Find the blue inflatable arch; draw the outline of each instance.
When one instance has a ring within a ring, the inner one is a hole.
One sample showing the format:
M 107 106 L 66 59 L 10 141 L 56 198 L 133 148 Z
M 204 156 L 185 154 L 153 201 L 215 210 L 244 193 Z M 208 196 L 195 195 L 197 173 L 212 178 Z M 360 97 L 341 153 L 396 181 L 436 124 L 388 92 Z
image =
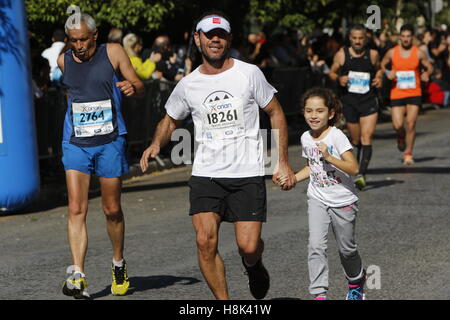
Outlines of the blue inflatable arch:
M 17 211 L 27 207 L 39 194 L 39 170 L 36 137 L 36 131 L 31 84 L 31 68 L 29 58 L 28 37 L 24 3 L 23 0 L 0 0 L 0 213 Z

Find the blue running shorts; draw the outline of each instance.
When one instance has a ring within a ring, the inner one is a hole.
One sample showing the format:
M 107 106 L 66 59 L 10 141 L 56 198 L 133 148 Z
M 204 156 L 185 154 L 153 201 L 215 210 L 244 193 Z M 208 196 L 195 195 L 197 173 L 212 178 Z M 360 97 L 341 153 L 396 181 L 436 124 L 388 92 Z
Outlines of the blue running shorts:
M 129 172 L 128 162 L 126 156 L 126 139 L 122 136 L 118 136 L 117 139 L 109 143 L 103 145 L 91 147 L 80 147 L 68 142 L 62 142 L 62 149 L 63 155 L 62 160 L 65 170 L 76 170 L 88 174 L 108 178 L 120 177 L 124 174 Z

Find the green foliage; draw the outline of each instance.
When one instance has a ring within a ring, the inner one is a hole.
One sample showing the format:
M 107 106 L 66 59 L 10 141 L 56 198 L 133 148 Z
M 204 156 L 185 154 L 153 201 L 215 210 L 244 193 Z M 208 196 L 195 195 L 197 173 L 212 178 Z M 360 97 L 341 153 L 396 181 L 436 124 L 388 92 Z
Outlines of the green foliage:
M 416 17 L 424 15 L 429 25 L 430 17 L 427 0 L 357 0 L 353 1 L 345 0 L 250 0 L 246 1 L 228 0 L 112 0 L 25 0 L 29 27 L 32 34 L 39 42 L 43 41 L 44 33 L 48 34 L 56 26 L 63 27 L 68 16 L 67 7 L 72 4 L 79 6 L 82 12 L 91 14 L 99 26 L 109 27 L 113 26 L 140 33 L 162 32 L 177 33 L 191 29 L 195 20 L 200 13 L 211 7 L 215 7 L 227 13 L 231 18 L 236 37 L 250 30 L 252 26 L 268 26 L 269 31 L 280 27 L 287 27 L 309 32 L 317 28 L 341 26 L 344 18 L 347 23 L 357 22 L 364 24 L 369 16 L 366 11 L 369 5 L 378 5 L 381 9 L 382 20 L 387 22 L 389 28 L 393 29 L 396 19 L 400 17 L 409 23 L 415 23 Z M 448 4 L 449 0 L 444 0 L 444 8 L 436 17 L 436 24 L 446 23 L 450 25 L 450 9 Z M 400 16 L 395 15 L 400 11 Z
M 74 0 L 25 0 L 28 20 L 31 27 L 37 26 L 41 23 L 49 23 L 63 25 L 68 17 L 67 9 L 69 5 L 73 4 L 79 6 L 81 11 L 92 15 L 98 24 L 107 23 L 122 28 L 129 28 L 139 26 L 140 31 L 147 32 L 159 28 L 164 17 L 174 8 L 175 0 L 160 0 L 156 1 L 134 0 L 104 0 L 100 1 L 84 0 L 72 1 Z
M 273 27 L 288 27 L 302 30 L 308 32 L 312 30 L 316 27 L 324 27 L 339 26 L 344 17 L 348 23 L 354 22 L 365 24 L 369 15 L 366 11 L 370 5 L 378 5 L 381 10 L 381 18 L 389 23 L 391 28 L 395 25 L 396 18 L 401 18 L 407 23 L 415 24 L 416 18 L 422 15 L 426 18 L 428 24 L 430 24 L 430 18 L 427 5 L 428 5 L 428 0 L 375 0 L 369 1 L 329 0 L 250 0 L 250 21 L 256 22 L 261 26 L 269 24 Z M 436 17 L 436 22 L 450 24 L 450 10 L 448 7 L 448 0 L 444 0 L 444 8 Z M 397 17 L 397 8 L 400 7 L 400 15 Z

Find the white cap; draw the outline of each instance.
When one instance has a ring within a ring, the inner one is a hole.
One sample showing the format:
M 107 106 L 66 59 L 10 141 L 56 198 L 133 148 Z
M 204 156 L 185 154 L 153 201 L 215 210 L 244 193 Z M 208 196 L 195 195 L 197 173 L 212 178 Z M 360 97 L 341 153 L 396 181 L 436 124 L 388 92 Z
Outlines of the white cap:
M 196 31 L 202 30 L 205 34 L 206 33 L 214 29 L 219 28 L 223 29 L 224 30 L 228 33 L 232 32 L 231 31 L 230 23 L 225 18 L 218 16 L 208 16 L 203 19 L 198 23 L 196 27 Z

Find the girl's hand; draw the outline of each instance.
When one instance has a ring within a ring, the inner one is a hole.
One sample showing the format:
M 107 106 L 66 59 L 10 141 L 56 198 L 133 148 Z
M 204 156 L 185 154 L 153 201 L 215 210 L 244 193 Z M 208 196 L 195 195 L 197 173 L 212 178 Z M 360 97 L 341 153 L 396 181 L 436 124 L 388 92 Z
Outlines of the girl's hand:
M 319 142 L 321 143 L 316 143 L 317 146 L 319 150 L 322 154 L 324 159 L 327 159 L 330 155 L 328 151 L 327 145 L 323 142 Z
M 282 186 L 287 182 L 288 178 L 288 176 L 286 175 L 282 176 L 278 176 L 277 179 L 277 184 L 281 186 Z

